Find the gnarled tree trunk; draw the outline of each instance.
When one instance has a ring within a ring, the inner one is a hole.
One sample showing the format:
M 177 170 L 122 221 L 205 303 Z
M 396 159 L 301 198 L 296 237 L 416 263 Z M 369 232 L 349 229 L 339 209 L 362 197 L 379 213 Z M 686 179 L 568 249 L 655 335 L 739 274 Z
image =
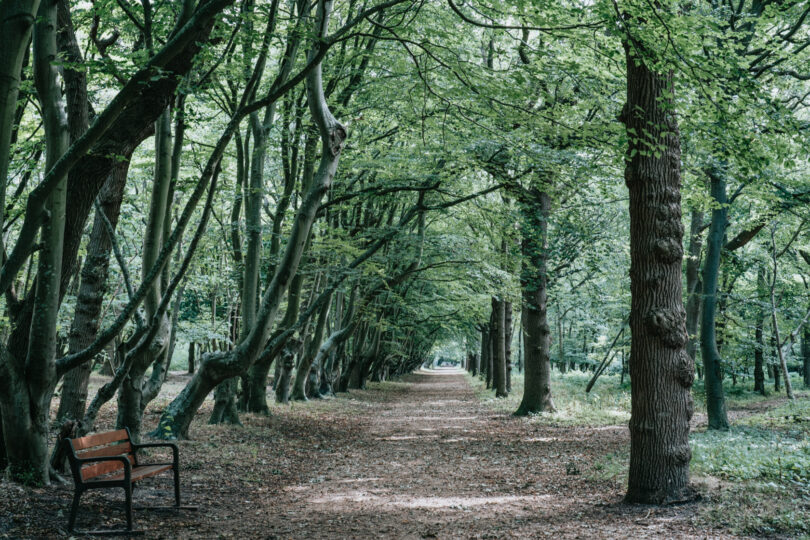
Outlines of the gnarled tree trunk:
M 677 123 L 673 113 L 673 75 L 656 73 L 638 53 L 645 52 L 642 44 L 625 42 L 627 74 L 627 100 L 621 116 L 630 140 L 626 158 L 625 181 L 629 191 L 631 269 L 631 303 L 630 326 L 632 332 L 630 366 L 632 401 L 630 426 L 631 444 L 627 501 L 658 504 L 685 499 L 688 494 L 689 466 L 691 455 L 688 438 L 693 405 L 690 389 L 694 379 L 694 365 L 685 348 L 688 340 L 682 296 L 681 265 L 683 259 L 680 186 L 680 144 Z

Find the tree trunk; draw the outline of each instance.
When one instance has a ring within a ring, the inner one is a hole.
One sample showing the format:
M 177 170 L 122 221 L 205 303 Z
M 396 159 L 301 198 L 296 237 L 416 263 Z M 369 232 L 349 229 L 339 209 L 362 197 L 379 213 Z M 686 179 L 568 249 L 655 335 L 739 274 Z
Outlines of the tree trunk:
M 642 44 L 625 42 L 627 74 L 627 100 L 621 116 L 627 130 L 629 145 L 626 157 L 625 180 L 629 190 L 631 277 L 631 303 L 630 326 L 632 332 L 630 366 L 632 404 L 630 425 L 631 442 L 628 489 L 625 499 L 629 502 L 659 504 L 682 500 L 688 495 L 689 465 L 691 454 L 688 438 L 693 405 L 690 389 L 694 379 L 694 365 L 685 348 L 688 340 L 682 296 L 681 269 L 683 255 L 680 192 L 680 144 L 677 124 L 673 114 L 673 86 L 671 73 L 664 75 L 652 71 L 638 55 Z
M 558 358 L 559 368 L 562 373 L 565 373 L 567 370 L 567 363 L 565 359 L 564 343 L 563 320 L 561 315 L 557 320 L 558 340 Z
M 489 325 L 483 325 L 481 328 L 481 347 L 479 369 L 479 373 L 486 381 L 486 387 L 489 388 L 490 376 L 488 372 L 489 360 L 490 343 Z
M 81 272 L 81 281 L 68 342 L 68 354 L 74 354 L 84 349 L 94 341 L 99 330 L 102 305 L 105 295 L 112 243 L 107 227 L 101 216 L 96 214 L 87 248 L 87 254 Z M 88 394 L 87 386 L 93 362 L 86 362 L 65 374 L 62 393 L 57 416 L 59 420 L 72 419 L 79 420 L 83 418 Z M 128 174 L 129 160 L 127 159 L 117 166 L 102 189 L 99 197 L 100 207 L 113 229 L 117 226 L 124 190 Z
M 802 372 L 804 380 L 804 388 L 810 388 L 810 327 L 805 327 L 802 333 Z
M 506 388 L 505 329 L 505 316 L 504 301 L 498 299 L 494 296 L 492 299 L 493 323 L 492 339 L 493 345 L 493 376 L 492 380 L 495 391 L 495 397 L 507 397 Z
M 323 306 L 319 315 L 313 337 L 304 355 L 300 361 L 296 373 L 291 396 L 292 400 L 300 400 L 305 401 L 307 397 L 305 386 L 311 369 L 319 353 L 319 349 L 323 340 L 324 333 L 331 305 L 331 293 Z
M 700 339 L 701 353 L 705 374 L 706 401 L 709 429 L 728 429 L 729 425 L 722 386 L 722 362 L 717 348 L 716 331 L 716 317 L 718 278 L 721 254 L 727 220 L 727 208 L 725 171 L 713 169 L 709 172 L 711 195 L 717 206 L 712 211 L 711 223 L 708 235 L 706 257 L 704 265 L 703 280 L 704 293 L 702 310 Z
M 513 311 L 511 302 L 505 302 L 504 307 L 505 321 L 504 325 L 505 331 L 505 389 L 507 394 L 512 392 L 511 381 L 511 374 L 512 370 L 511 353 L 512 329 L 512 321 Z
M 530 194 L 532 198 L 530 205 L 528 201 L 522 203 L 522 232 L 523 272 L 521 284 L 523 298 L 522 327 L 524 347 L 524 394 L 515 415 L 522 416 L 529 414 L 555 410 L 551 395 L 550 331 L 547 314 L 547 234 L 551 203 L 548 193 L 542 191 Z
M 49 484 L 49 464 L 48 447 L 50 402 L 57 380 L 55 360 L 56 348 L 56 330 L 58 317 L 66 204 L 66 176 L 62 176 L 49 196 L 45 206 L 50 218 L 42 224 L 40 240 L 42 246 L 38 254 L 38 271 L 30 329 L 29 347 L 25 359 L 0 358 L 9 372 L 4 374 L 0 368 L 0 376 L 8 379 L 0 388 L 0 413 L 2 417 L 9 476 L 14 481 L 32 484 Z M 50 170 L 67 149 L 69 144 L 68 124 L 64 112 L 60 85 L 57 75 L 57 47 L 56 43 L 57 7 L 55 0 L 47 0 L 39 6 L 34 33 L 34 78 L 42 113 L 46 144 L 46 170 Z
M 764 309 L 760 308 L 756 315 L 755 339 L 754 348 L 754 391 L 766 396 L 764 369 L 764 353 L 765 349 L 764 338 L 764 322 L 765 316 Z M 757 274 L 757 290 L 759 298 L 765 294 L 765 272 L 764 267 L 760 264 Z
M 686 317 L 686 327 L 689 338 L 687 346 L 687 352 L 694 362 L 696 359 L 696 347 L 698 324 L 700 316 L 700 310 L 702 287 L 702 283 L 700 279 L 700 264 L 702 245 L 703 212 L 693 209 L 691 213 L 690 236 L 688 255 L 686 263 L 686 280 L 687 294 Z
M 215 403 L 208 424 L 223 424 L 242 425 L 239 419 L 238 414 L 233 396 L 235 395 L 238 378 L 234 377 L 225 380 L 216 387 L 214 394 L 214 399 Z
M 194 341 L 190 341 L 188 345 L 188 370 L 187 370 L 189 374 L 193 374 L 195 372 L 196 358 L 197 345 Z
M 317 62 L 307 76 L 308 102 L 313 119 L 319 129 L 323 146 L 321 160 L 311 188 L 302 201 L 291 229 L 285 252 L 263 297 L 256 324 L 247 336 L 233 351 L 206 357 L 190 382 L 164 412 L 154 436 L 165 438 L 185 437 L 194 415 L 210 391 L 221 381 L 241 374 L 254 363 L 266 344 L 281 300 L 297 270 L 303 254 L 303 249 L 323 197 L 331 185 L 347 135 L 346 129 L 337 121 L 329 110 L 323 91 L 321 62 Z M 314 22 L 320 36 L 326 35 L 328 17 L 332 6 L 332 2 L 322 2 L 317 5 L 318 12 Z M 309 56 L 313 60 L 324 44 L 316 39 Z
M 5 0 L 0 3 L 0 56 L 3 60 L 0 64 L 0 210 L 0 231 L 5 227 L 4 214 L 6 206 L 6 193 L 12 136 L 14 128 L 23 63 L 28 50 L 36 14 L 40 4 L 39 0 Z M 0 248 L 3 248 L 1 237 Z
M 154 180 L 143 247 L 142 264 L 142 279 L 146 277 L 156 262 L 162 247 L 165 234 L 167 209 L 170 203 L 168 197 L 171 181 L 172 136 L 171 129 L 171 110 L 167 108 L 156 123 Z M 164 361 L 168 347 L 169 321 L 165 313 L 159 320 L 160 329 L 152 342 L 134 361 L 119 390 L 117 428 L 127 427 L 136 441 L 140 439 L 140 431 L 144 401 L 144 375 L 149 366 L 155 363 Z M 161 277 L 157 277 L 143 301 L 147 320 L 150 325 L 158 309 L 164 289 L 167 285 Z

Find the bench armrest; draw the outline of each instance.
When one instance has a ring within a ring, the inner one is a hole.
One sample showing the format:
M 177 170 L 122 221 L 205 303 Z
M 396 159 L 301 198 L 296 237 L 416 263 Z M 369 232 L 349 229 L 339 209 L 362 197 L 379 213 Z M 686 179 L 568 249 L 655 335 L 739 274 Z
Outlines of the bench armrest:
M 179 450 L 178 446 L 174 443 L 168 442 L 162 442 L 160 443 L 142 443 L 140 444 L 132 443 L 133 453 L 145 448 L 157 448 L 164 447 L 171 448 L 173 457 L 173 464 L 176 468 L 179 464 Z

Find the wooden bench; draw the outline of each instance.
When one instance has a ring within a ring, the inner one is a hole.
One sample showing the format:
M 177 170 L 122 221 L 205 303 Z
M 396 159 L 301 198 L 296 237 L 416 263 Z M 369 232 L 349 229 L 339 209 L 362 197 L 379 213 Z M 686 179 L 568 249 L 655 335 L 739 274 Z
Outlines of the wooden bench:
M 140 534 L 144 531 L 134 531 L 132 519 L 132 492 L 135 483 L 146 478 L 168 471 L 173 471 L 175 504 L 172 508 L 193 508 L 180 506 L 179 458 L 177 445 L 172 443 L 154 443 L 138 444 L 133 442 L 128 429 L 122 429 L 71 439 L 64 439 L 65 450 L 74 480 L 75 488 L 69 520 L 68 531 L 73 532 L 81 494 L 88 490 L 120 487 L 124 489 L 127 530 L 90 531 L 82 534 L 128 535 Z M 173 456 L 172 463 L 157 463 L 141 464 L 138 459 L 138 453 L 141 449 L 163 447 L 171 448 Z

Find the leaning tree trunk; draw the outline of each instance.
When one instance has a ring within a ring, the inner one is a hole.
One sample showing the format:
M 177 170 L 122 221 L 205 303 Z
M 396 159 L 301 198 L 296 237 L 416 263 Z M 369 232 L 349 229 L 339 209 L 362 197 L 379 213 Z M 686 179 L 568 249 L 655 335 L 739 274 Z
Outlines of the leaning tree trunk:
M 711 184 L 711 195 L 717 205 L 712 211 L 711 223 L 707 240 L 707 248 L 703 276 L 703 302 L 701 318 L 700 346 L 705 375 L 706 401 L 709 429 L 728 429 L 729 425 L 722 386 L 722 370 L 721 359 L 717 348 L 716 325 L 717 294 L 719 269 L 727 218 L 725 171 L 719 170 L 711 170 L 709 175 Z
M 102 305 L 106 287 L 112 243 L 107 227 L 97 210 L 87 248 L 87 253 L 81 273 L 81 281 L 72 323 L 69 334 L 68 354 L 75 354 L 90 345 L 95 339 L 99 330 Z M 88 393 L 88 382 L 93 362 L 86 362 L 65 374 L 62 393 L 57 415 L 57 419 L 83 419 Z M 118 221 L 123 194 L 128 174 L 129 160 L 124 160 L 116 167 L 99 195 L 99 208 L 105 215 L 114 230 Z
M 254 363 L 266 344 L 282 298 L 298 268 L 306 241 L 323 197 L 331 186 L 348 132 L 335 118 L 329 110 L 323 91 L 322 62 L 317 62 L 307 75 L 308 102 L 313 119 L 319 130 L 323 146 L 320 164 L 311 188 L 301 203 L 292 227 L 285 252 L 263 297 L 256 324 L 245 339 L 234 350 L 204 358 L 199 369 L 185 388 L 165 410 L 154 435 L 163 438 L 187 437 L 188 429 L 195 414 L 206 397 L 219 382 L 242 373 Z M 315 24 L 320 37 L 325 36 L 328 18 L 333 2 L 323 1 L 318 3 Z M 310 60 L 318 59 L 321 49 L 327 45 L 317 40 L 309 55 Z
M 292 400 L 307 400 L 305 388 L 309 373 L 317 357 L 324 357 L 320 352 L 320 347 L 322 343 L 331 304 L 331 293 L 324 303 L 317 321 L 313 337 L 305 354 L 300 361 L 296 373 L 291 394 Z
M 57 381 L 55 360 L 56 348 L 56 329 L 58 316 L 65 220 L 66 190 L 66 176 L 62 176 L 45 203 L 49 218 L 42 224 L 40 237 L 41 247 L 38 253 L 38 272 L 30 330 L 29 346 L 25 358 L 3 359 L 9 373 L 0 373 L 0 377 L 7 378 L 0 398 L 8 473 L 12 480 L 26 483 L 49 484 L 48 447 L 50 401 Z M 57 5 L 55 0 L 47 0 L 40 5 L 34 32 L 34 78 L 43 118 L 46 144 L 46 170 L 50 170 L 68 148 L 69 136 L 56 63 L 57 55 L 56 37 Z
M 524 219 L 522 247 L 524 260 L 522 282 L 523 308 L 522 312 L 523 318 L 522 326 L 524 346 L 524 394 L 515 415 L 522 416 L 534 413 L 555 410 L 551 395 L 550 330 L 547 315 L 547 229 L 551 206 L 549 194 L 540 191 L 536 196 L 537 205 L 527 203 L 522 215 Z
M 28 50 L 35 18 L 40 3 L 39 0 L 5 0 L 0 3 L 0 64 L 0 209 L 6 209 L 5 195 L 7 185 L 12 136 L 19 92 L 23 62 Z M 0 231 L 4 226 L 4 212 L 0 212 Z M 0 238 L 0 247 L 2 247 L 2 238 Z
M 689 422 L 693 413 L 693 403 L 690 391 L 694 378 L 694 365 L 685 348 L 688 340 L 682 296 L 681 265 L 683 259 L 680 186 L 680 144 L 677 123 L 673 113 L 673 75 L 653 72 L 638 55 L 642 44 L 626 42 L 627 100 L 620 118 L 625 125 L 629 140 L 626 158 L 625 181 L 629 190 L 631 277 L 631 303 L 630 326 L 632 332 L 630 366 L 632 403 L 630 425 L 631 442 L 627 502 L 660 504 L 684 499 L 688 494 L 689 466 L 691 455 L 689 444 Z

